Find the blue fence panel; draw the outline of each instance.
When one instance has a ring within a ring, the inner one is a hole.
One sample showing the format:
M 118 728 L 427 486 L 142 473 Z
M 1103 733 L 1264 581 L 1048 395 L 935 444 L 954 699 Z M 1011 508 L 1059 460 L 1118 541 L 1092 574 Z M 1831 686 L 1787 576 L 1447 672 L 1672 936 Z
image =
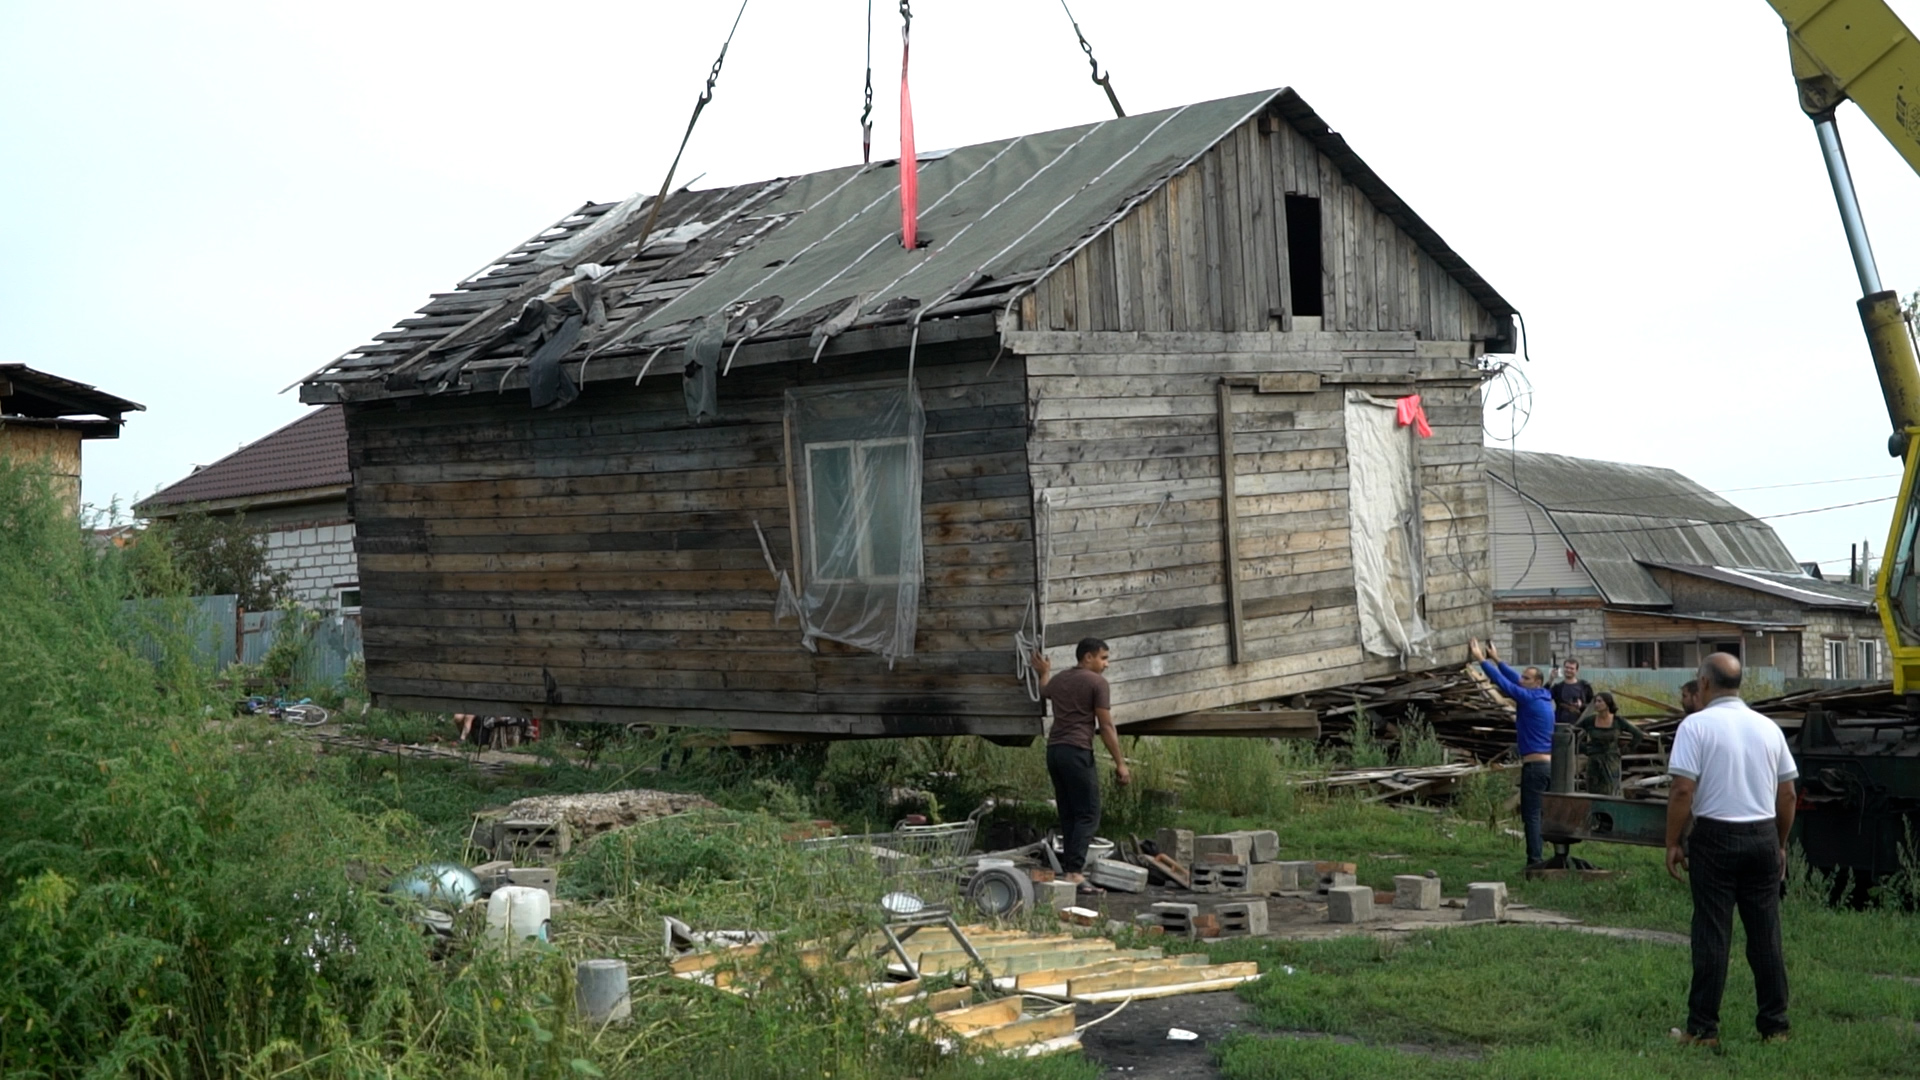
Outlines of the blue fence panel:
M 310 636 L 294 664 L 292 680 L 295 685 L 337 685 L 344 679 L 351 662 L 363 656 L 360 626 L 357 621 L 334 616 L 323 617 L 314 625 Z M 240 658 L 242 663 L 259 664 L 272 648 L 285 619 L 283 611 L 248 612 L 242 618 L 240 640 Z
M 1580 676 L 1597 690 L 1621 690 L 1678 705 L 1680 685 L 1696 676 L 1694 669 L 1665 668 L 1658 669 L 1582 667 Z M 1786 680 L 1783 670 L 1775 667 L 1751 666 L 1744 669 L 1742 694 L 1751 701 L 1776 696 L 1785 692 Z M 1549 679 L 1557 678 L 1556 673 L 1549 672 Z M 1629 706 L 1622 703 L 1623 710 Z
M 194 660 L 217 672 L 231 665 L 236 655 L 238 597 L 234 595 L 129 600 L 123 603 L 123 610 L 128 617 L 128 630 L 134 650 L 151 662 L 159 663 L 164 655 L 163 638 L 179 637 L 187 642 Z

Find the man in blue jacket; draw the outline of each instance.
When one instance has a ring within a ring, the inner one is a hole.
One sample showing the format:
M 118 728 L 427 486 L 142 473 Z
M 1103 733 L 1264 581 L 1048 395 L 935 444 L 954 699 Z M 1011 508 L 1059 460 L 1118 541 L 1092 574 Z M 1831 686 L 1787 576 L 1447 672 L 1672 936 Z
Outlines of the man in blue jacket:
M 1544 676 L 1539 667 L 1528 666 L 1519 674 L 1500 661 L 1493 645 L 1481 643 L 1477 638 L 1470 640 L 1470 654 L 1482 667 L 1489 679 L 1516 704 L 1516 747 L 1522 762 L 1521 787 L 1521 807 L 1529 866 L 1543 861 L 1542 820 L 1543 796 L 1551 786 L 1551 756 L 1555 711 L 1552 694 L 1544 686 Z

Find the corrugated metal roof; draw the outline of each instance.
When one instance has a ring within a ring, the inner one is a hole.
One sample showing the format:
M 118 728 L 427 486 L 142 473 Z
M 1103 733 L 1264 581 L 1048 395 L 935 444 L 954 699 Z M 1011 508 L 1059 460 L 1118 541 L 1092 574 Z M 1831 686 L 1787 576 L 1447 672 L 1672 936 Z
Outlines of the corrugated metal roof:
M 654 231 L 641 243 L 651 199 L 584 206 L 367 345 L 346 354 L 307 379 L 303 397 L 335 401 L 441 387 L 495 390 L 521 361 L 522 343 L 495 339 L 497 330 L 581 263 L 613 268 L 597 285 L 606 298 L 606 318 L 566 354 L 568 362 L 646 352 L 686 341 L 696 321 L 723 310 L 732 316 L 727 342 L 803 337 L 830 320 L 842 330 L 997 310 L 1243 123 L 1269 108 L 1300 129 L 1492 313 L 1504 317 L 1514 310 L 1371 172 L 1295 93 L 1283 88 L 965 147 L 919 162 L 921 247 L 908 252 L 899 245 L 898 162 L 887 161 L 725 189 L 673 192 L 662 206 Z
M 144 513 L 161 508 L 346 485 L 351 483 L 343 407 L 323 406 L 142 500 L 134 510 Z
M 1801 568 L 1771 527 L 1672 469 L 1547 454 L 1497 452 L 1489 455 L 1488 475 L 1515 490 L 1544 509 L 1609 603 L 1634 606 L 1668 606 L 1673 601 L 1642 563 L 1739 568 L 1799 576 Z
M 1802 607 L 1872 611 L 1876 604 L 1873 590 L 1862 586 L 1813 578 L 1802 573 L 1784 573 L 1775 571 L 1738 569 L 1725 567 L 1653 563 L 1663 569 L 1737 586 L 1780 598 Z

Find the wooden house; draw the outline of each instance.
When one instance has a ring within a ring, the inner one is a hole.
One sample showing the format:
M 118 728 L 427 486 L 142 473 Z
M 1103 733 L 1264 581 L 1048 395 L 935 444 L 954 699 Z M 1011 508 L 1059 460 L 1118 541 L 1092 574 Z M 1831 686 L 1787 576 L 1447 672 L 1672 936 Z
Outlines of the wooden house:
M 118 438 L 127 412 L 144 411 L 144 406 L 99 390 L 95 387 L 14 362 L 0 363 L 0 460 L 45 469 L 56 490 L 75 517 L 81 510 L 82 443 L 89 440 Z
M 1480 440 L 1484 353 L 1510 351 L 1513 310 L 1292 91 L 1280 89 L 920 156 L 917 249 L 902 248 L 898 161 L 718 189 L 584 206 L 304 382 L 304 401 L 345 405 L 370 689 L 392 706 L 839 736 L 972 733 L 1017 740 L 1039 732 L 1042 715 L 1017 659 L 1026 642 L 1042 639 L 1059 666 L 1086 635 L 1109 642 L 1116 715 L 1123 726 L 1270 699 L 1448 659 L 1489 621 L 1487 503 Z M 1418 394 L 1432 436 L 1417 435 L 1403 399 Z

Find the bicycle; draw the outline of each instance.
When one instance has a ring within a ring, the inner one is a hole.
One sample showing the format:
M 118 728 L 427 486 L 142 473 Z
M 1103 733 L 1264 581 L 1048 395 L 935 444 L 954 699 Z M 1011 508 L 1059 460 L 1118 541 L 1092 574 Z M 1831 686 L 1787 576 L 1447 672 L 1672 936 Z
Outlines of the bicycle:
M 329 711 L 305 698 L 295 701 L 261 695 L 252 695 L 237 704 L 236 711 L 243 715 L 265 715 L 285 723 L 305 727 L 313 727 L 325 724 L 330 718 Z

